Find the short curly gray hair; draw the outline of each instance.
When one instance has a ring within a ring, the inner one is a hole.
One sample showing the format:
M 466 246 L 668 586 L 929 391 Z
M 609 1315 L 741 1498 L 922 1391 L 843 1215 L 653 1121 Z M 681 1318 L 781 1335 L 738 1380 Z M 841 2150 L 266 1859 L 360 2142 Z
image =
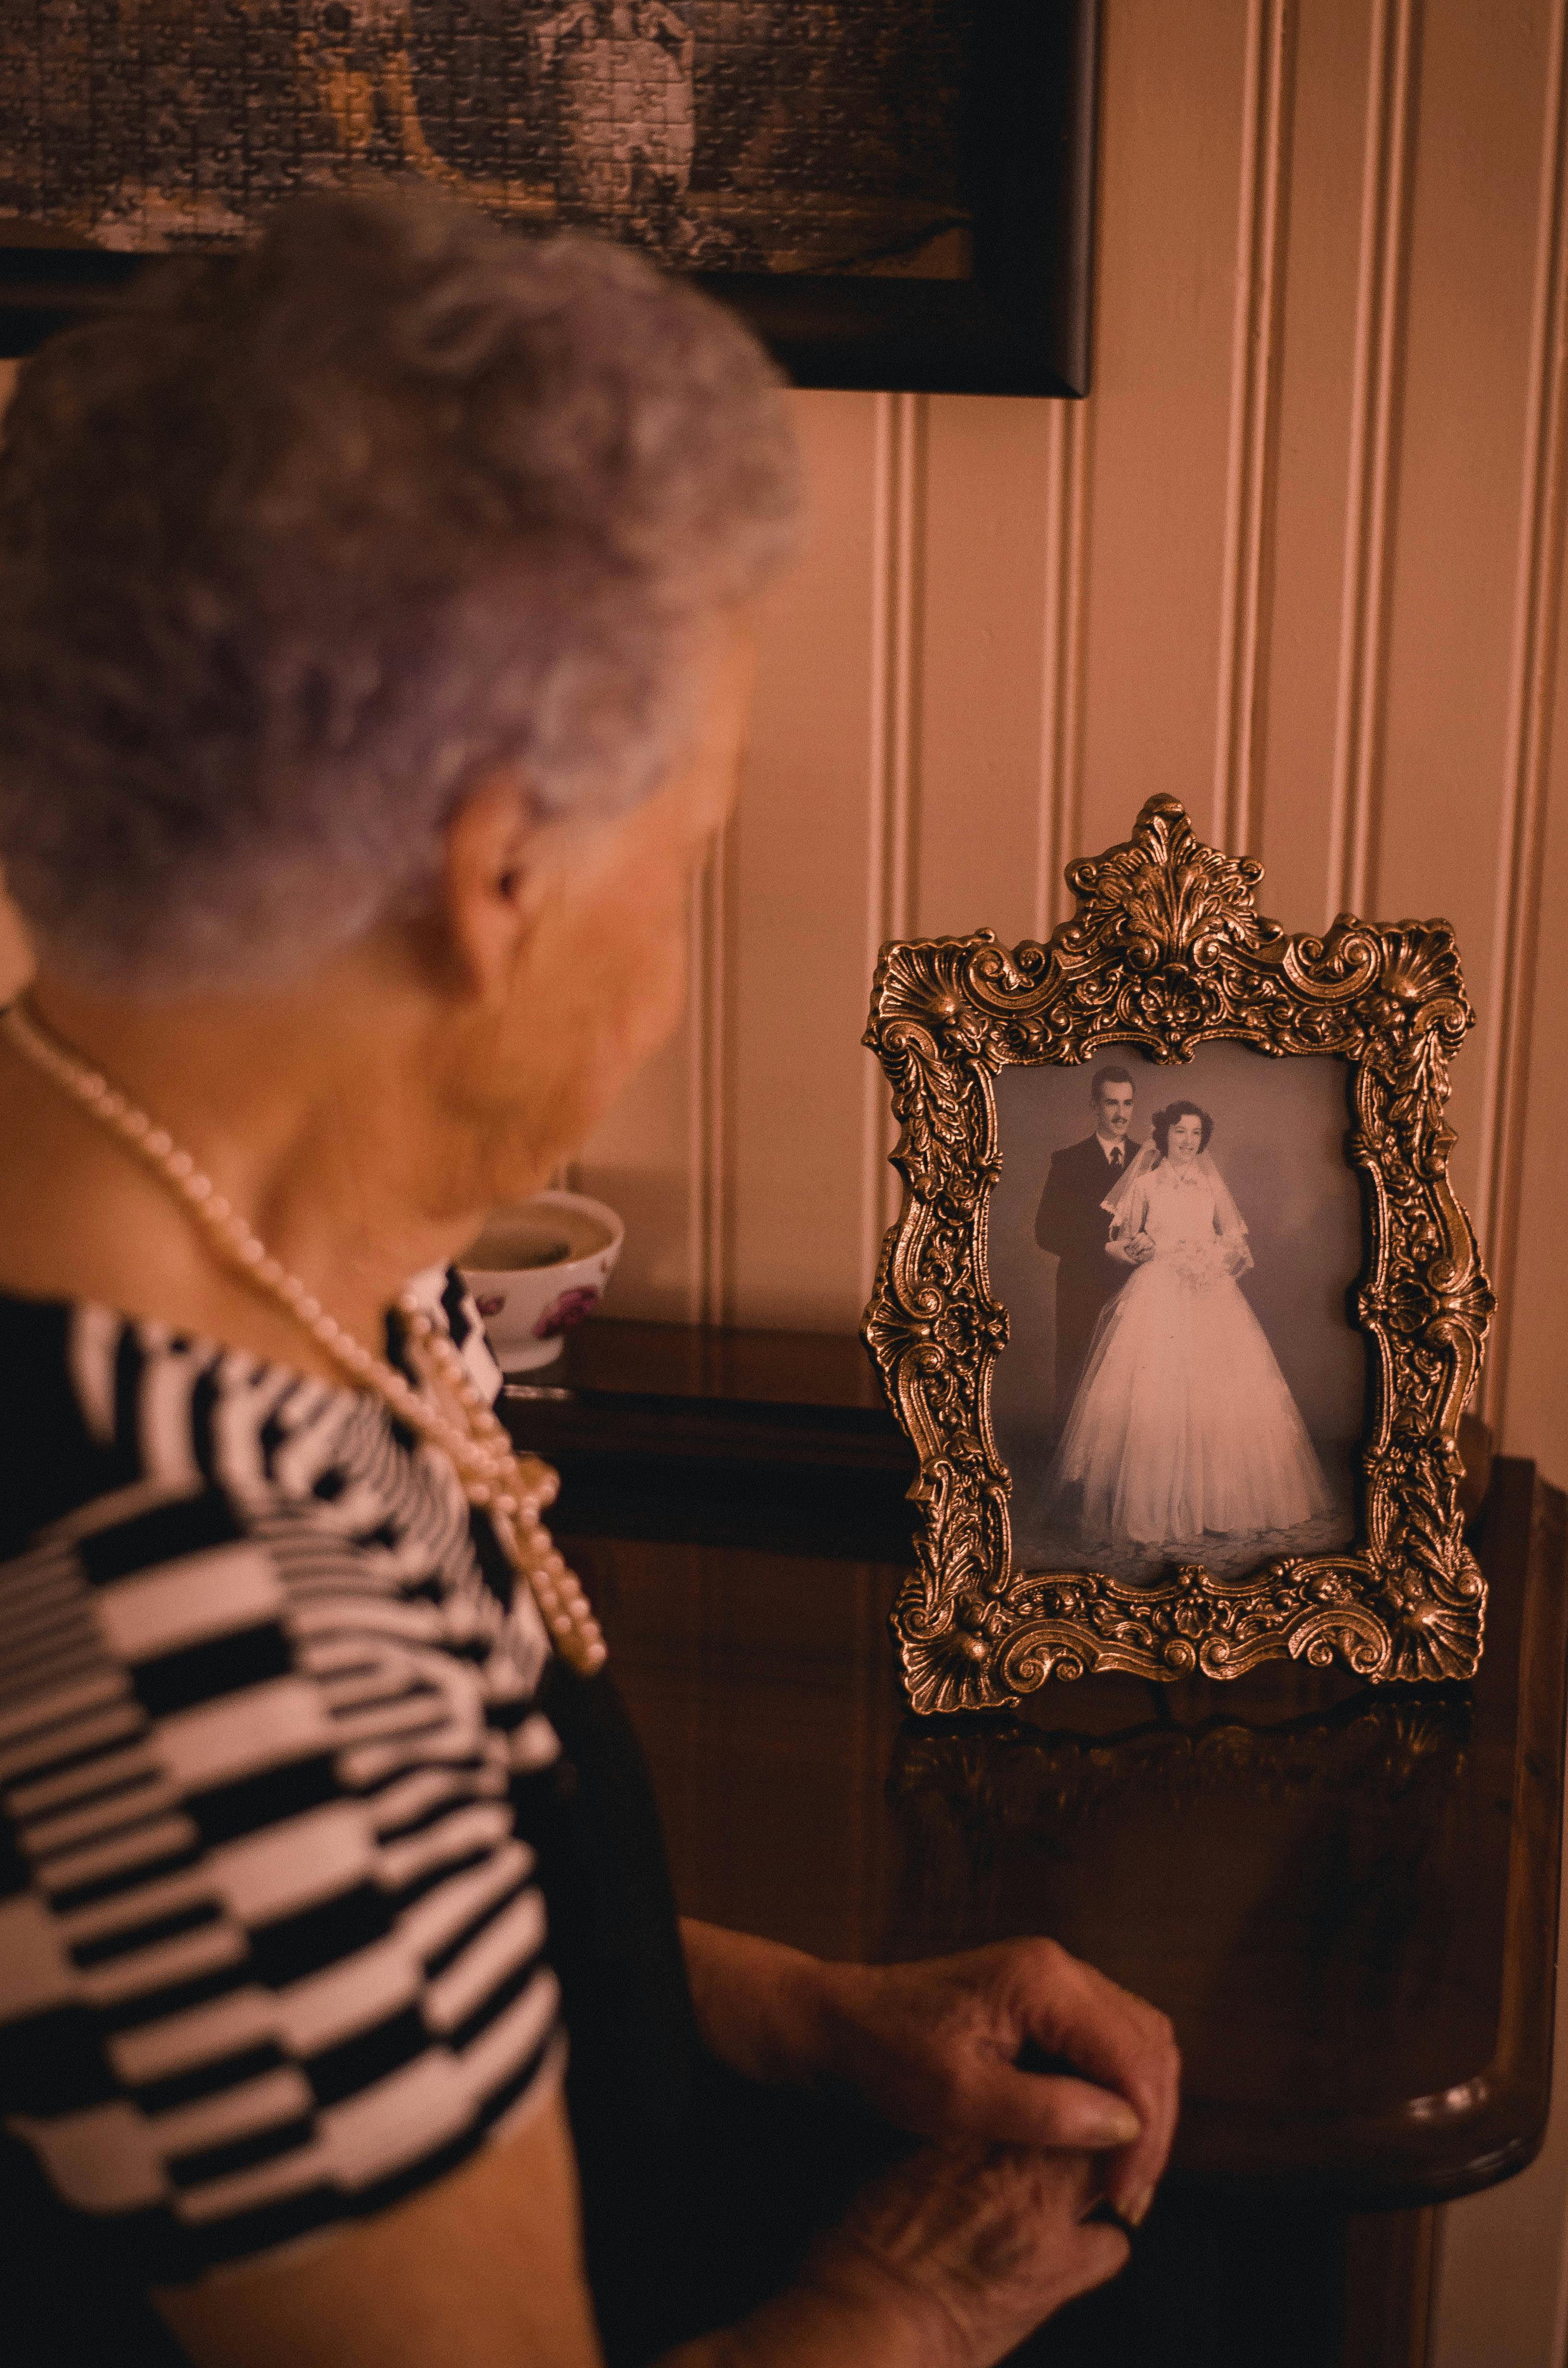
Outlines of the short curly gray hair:
M 297 200 L 235 261 L 157 266 L 124 310 L 53 339 L 22 371 L 0 452 L 0 861 L 40 949 L 81 980 L 144 994 L 290 977 L 359 934 L 432 879 L 443 825 L 468 789 L 498 763 L 520 762 L 543 812 L 630 805 L 663 778 L 690 729 L 687 650 L 713 613 L 756 591 L 790 549 L 798 505 L 798 458 L 778 375 L 736 317 L 623 250 L 579 237 L 518 238 L 459 205 L 415 189 Z

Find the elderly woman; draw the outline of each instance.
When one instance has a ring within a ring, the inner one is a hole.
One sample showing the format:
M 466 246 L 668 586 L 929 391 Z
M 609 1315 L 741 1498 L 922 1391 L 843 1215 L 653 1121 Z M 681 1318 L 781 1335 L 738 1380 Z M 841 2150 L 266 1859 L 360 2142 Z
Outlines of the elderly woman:
M 96 2297 L 95 2362 L 144 2354 L 143 2293 L 197 2362 L 556 2364 L 643 2359 L 984 2368 L 1061 2302 L 1114 2272 L 1165 2160 L 1175 2113 L 1175 2056 L 1163 2019 L 1043 1940 L 899 1970 L 827 1964 L 674 1920 L 654 1824 L 586 1600 L 540 1527 L 551 1475 L 513 1452 L 490 1407 L 496 1375 L 448 1265 L 491 1206 L 528 1193 L 582 1138 L 677 1008 L 687 882 L 732 800 L 753 671 L 749 601 L 790 546 L 796 492 L 787 414 L 771 369 L 733 319 L 621 253 L 577 241 L 527 245 L 429 197 L 308 200 L 230 268 L 167 266 L 115 317 L 60 338 L 23 372 L 0 465 L 0 854 L 39 954 L 35 985 L 1 1023 L 0 1430 L 0 2105 L 9 2137 L 7 2235 L 40 2261 L 40 2355 L 89 2356 L 72 2314 Z M 716 2065 L 767 2089 L 855 2092 L 907 2140 L 786 2284 L 746 2294 L 700 2247 L 720 2159 L 733 2204 L 746 2169 L 700 2118 Z

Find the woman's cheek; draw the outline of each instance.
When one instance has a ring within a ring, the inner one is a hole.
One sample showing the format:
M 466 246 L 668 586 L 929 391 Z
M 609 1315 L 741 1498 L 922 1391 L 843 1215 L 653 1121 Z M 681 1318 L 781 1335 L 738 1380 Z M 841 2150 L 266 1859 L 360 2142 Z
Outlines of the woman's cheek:
M 614 994 L 603 995 L 608 982 L 601 964 L 597 984 L 604 999 L 597 1013 L 598 1040 L 584 1066 L 595 1075 L 597 1088 L 594 1098 L 600 1110 L 615 1099 L 632 1074 L 666 1041 L 679 1018 L 685 1001 L 687 946 L 683 914 L 664 929 L 627 930 L 620 939 Z

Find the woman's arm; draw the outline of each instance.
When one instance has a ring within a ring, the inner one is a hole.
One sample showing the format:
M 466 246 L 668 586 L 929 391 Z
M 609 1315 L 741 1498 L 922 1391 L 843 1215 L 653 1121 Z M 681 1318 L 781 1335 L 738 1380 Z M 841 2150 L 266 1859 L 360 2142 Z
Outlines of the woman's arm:
M 1250 1248 L 1247 1227 L 1238 1219 L 1227 1224 L 1223 1211 L 1216 1208 L 1215 1225 L 1220 1260 L 1225 1271 L 1235 1279 L 1252 1269 L 1255 1263 Z
M 699 2021 L 709 2047 L 732 2066 L 755 2080 L 811 2086 L 828 2081 L 853 2089 L 894 2127 L 937 2143 L 988 2143 L 1092 2151 L 1105 2157 L 1105 2192 L 1128 2221 L 1140 2222 L 1165 2165 L 1178 2112 L 1180 2061 L 1167 2018 L 1046 1938 L 1023 1939 L 945 1958 L 893 1966 L 832 1964 L 771 1942 L 687 1919 L 681 1926 Z M 1050 2068 L 1023 2069 L 1030 2057 Z
M 768 2085 L 811 2086 L 831 2075 L 836 2055 L 840 2015 L 835 1976 L 842 1970 L 799 1949 L 683 1918 L 681 1933 L 699 2024 L 710 2051 L 744 2077 Z
M 409 2201 L 298 2250 L 215 2274 L 194 2287 L 155 2290 L 153 2302 L 198 2368 L 415 2368 L 454 2362 L 473 2368 L 600 2368 L 601 2353 L 584 2271 L 575 2159 L 559 2086 L 515 2135 L 496 2140 L 466 2164 Z
M 814 2248 L 796 2283 L 734 2326 L 667 2354 L 661 2368 L 991 2368 L 1066 2302 L 1115 2276 L 1128 2257 L 1122 2231 L 1085 2218 L 1100 2198 L 1100 2180 L 1092 2157 L 1045 2155 L 1032 2148 L 929 2149 L 864 2189 L 843 2223 Z
M 160 2310 L 197 2368 L 603 2368 L 583 2266 L 575 2169 L 559 2091 L 520 2130 L 417 2198 L 317 2246 L 155 2295 Z M 1126 2259 L 1126 2239 L 1113 2227 L 1085 2223 L 1099 2192 L 1093 2160 L 1006 2147 L 917 2155 L 863 2192 L 844 2225 L 817 2245 L 800 2279 L 741 2321 L 666 2354 L 665 2368 L 989 2368 L 1063 2302 L 1114 2275 Z
M 1124 1193 L 1106 1247 L 1106 1255 L 1114 1261 L 1134 1269 L 1154 1256 L 1154 1245 L 1146 1231 L 1150 1204 L 1148 1178 L 1141 1178 Z
M 1140 1230 L 1129 1233 L 1115 1232 L 1106 1246 L 1106 1255 L 1116 1262 L 1135 1268 L 1144 1263 L 1154 1255 L 1154 1244 L 1146 1234 Z

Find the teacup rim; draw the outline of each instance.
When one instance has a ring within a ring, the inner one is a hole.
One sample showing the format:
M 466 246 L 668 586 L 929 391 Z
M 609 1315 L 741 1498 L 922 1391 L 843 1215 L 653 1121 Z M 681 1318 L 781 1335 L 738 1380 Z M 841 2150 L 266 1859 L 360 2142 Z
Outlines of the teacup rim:
M 565 1258 L 529 1268 L 481 1266 L 466 1256 L 455 1261 L 463 1275 L 494 1277 L 528 1273 L 562 1275 L 571 1268 L 618 1255 L 624 1239 L 624 1222 L 617 1211 L 594 1197 L 561 1189 L 547 1189 L 516 1202 L 498 1202 L 486 1217 L 480 1235 L 497 1218 L 517 1218 L 534 1211 L 547 1212 L 551 1208 L 574 1211 L 601 1223 L 608 1237 L 591 1248 L 574 1251 Z

